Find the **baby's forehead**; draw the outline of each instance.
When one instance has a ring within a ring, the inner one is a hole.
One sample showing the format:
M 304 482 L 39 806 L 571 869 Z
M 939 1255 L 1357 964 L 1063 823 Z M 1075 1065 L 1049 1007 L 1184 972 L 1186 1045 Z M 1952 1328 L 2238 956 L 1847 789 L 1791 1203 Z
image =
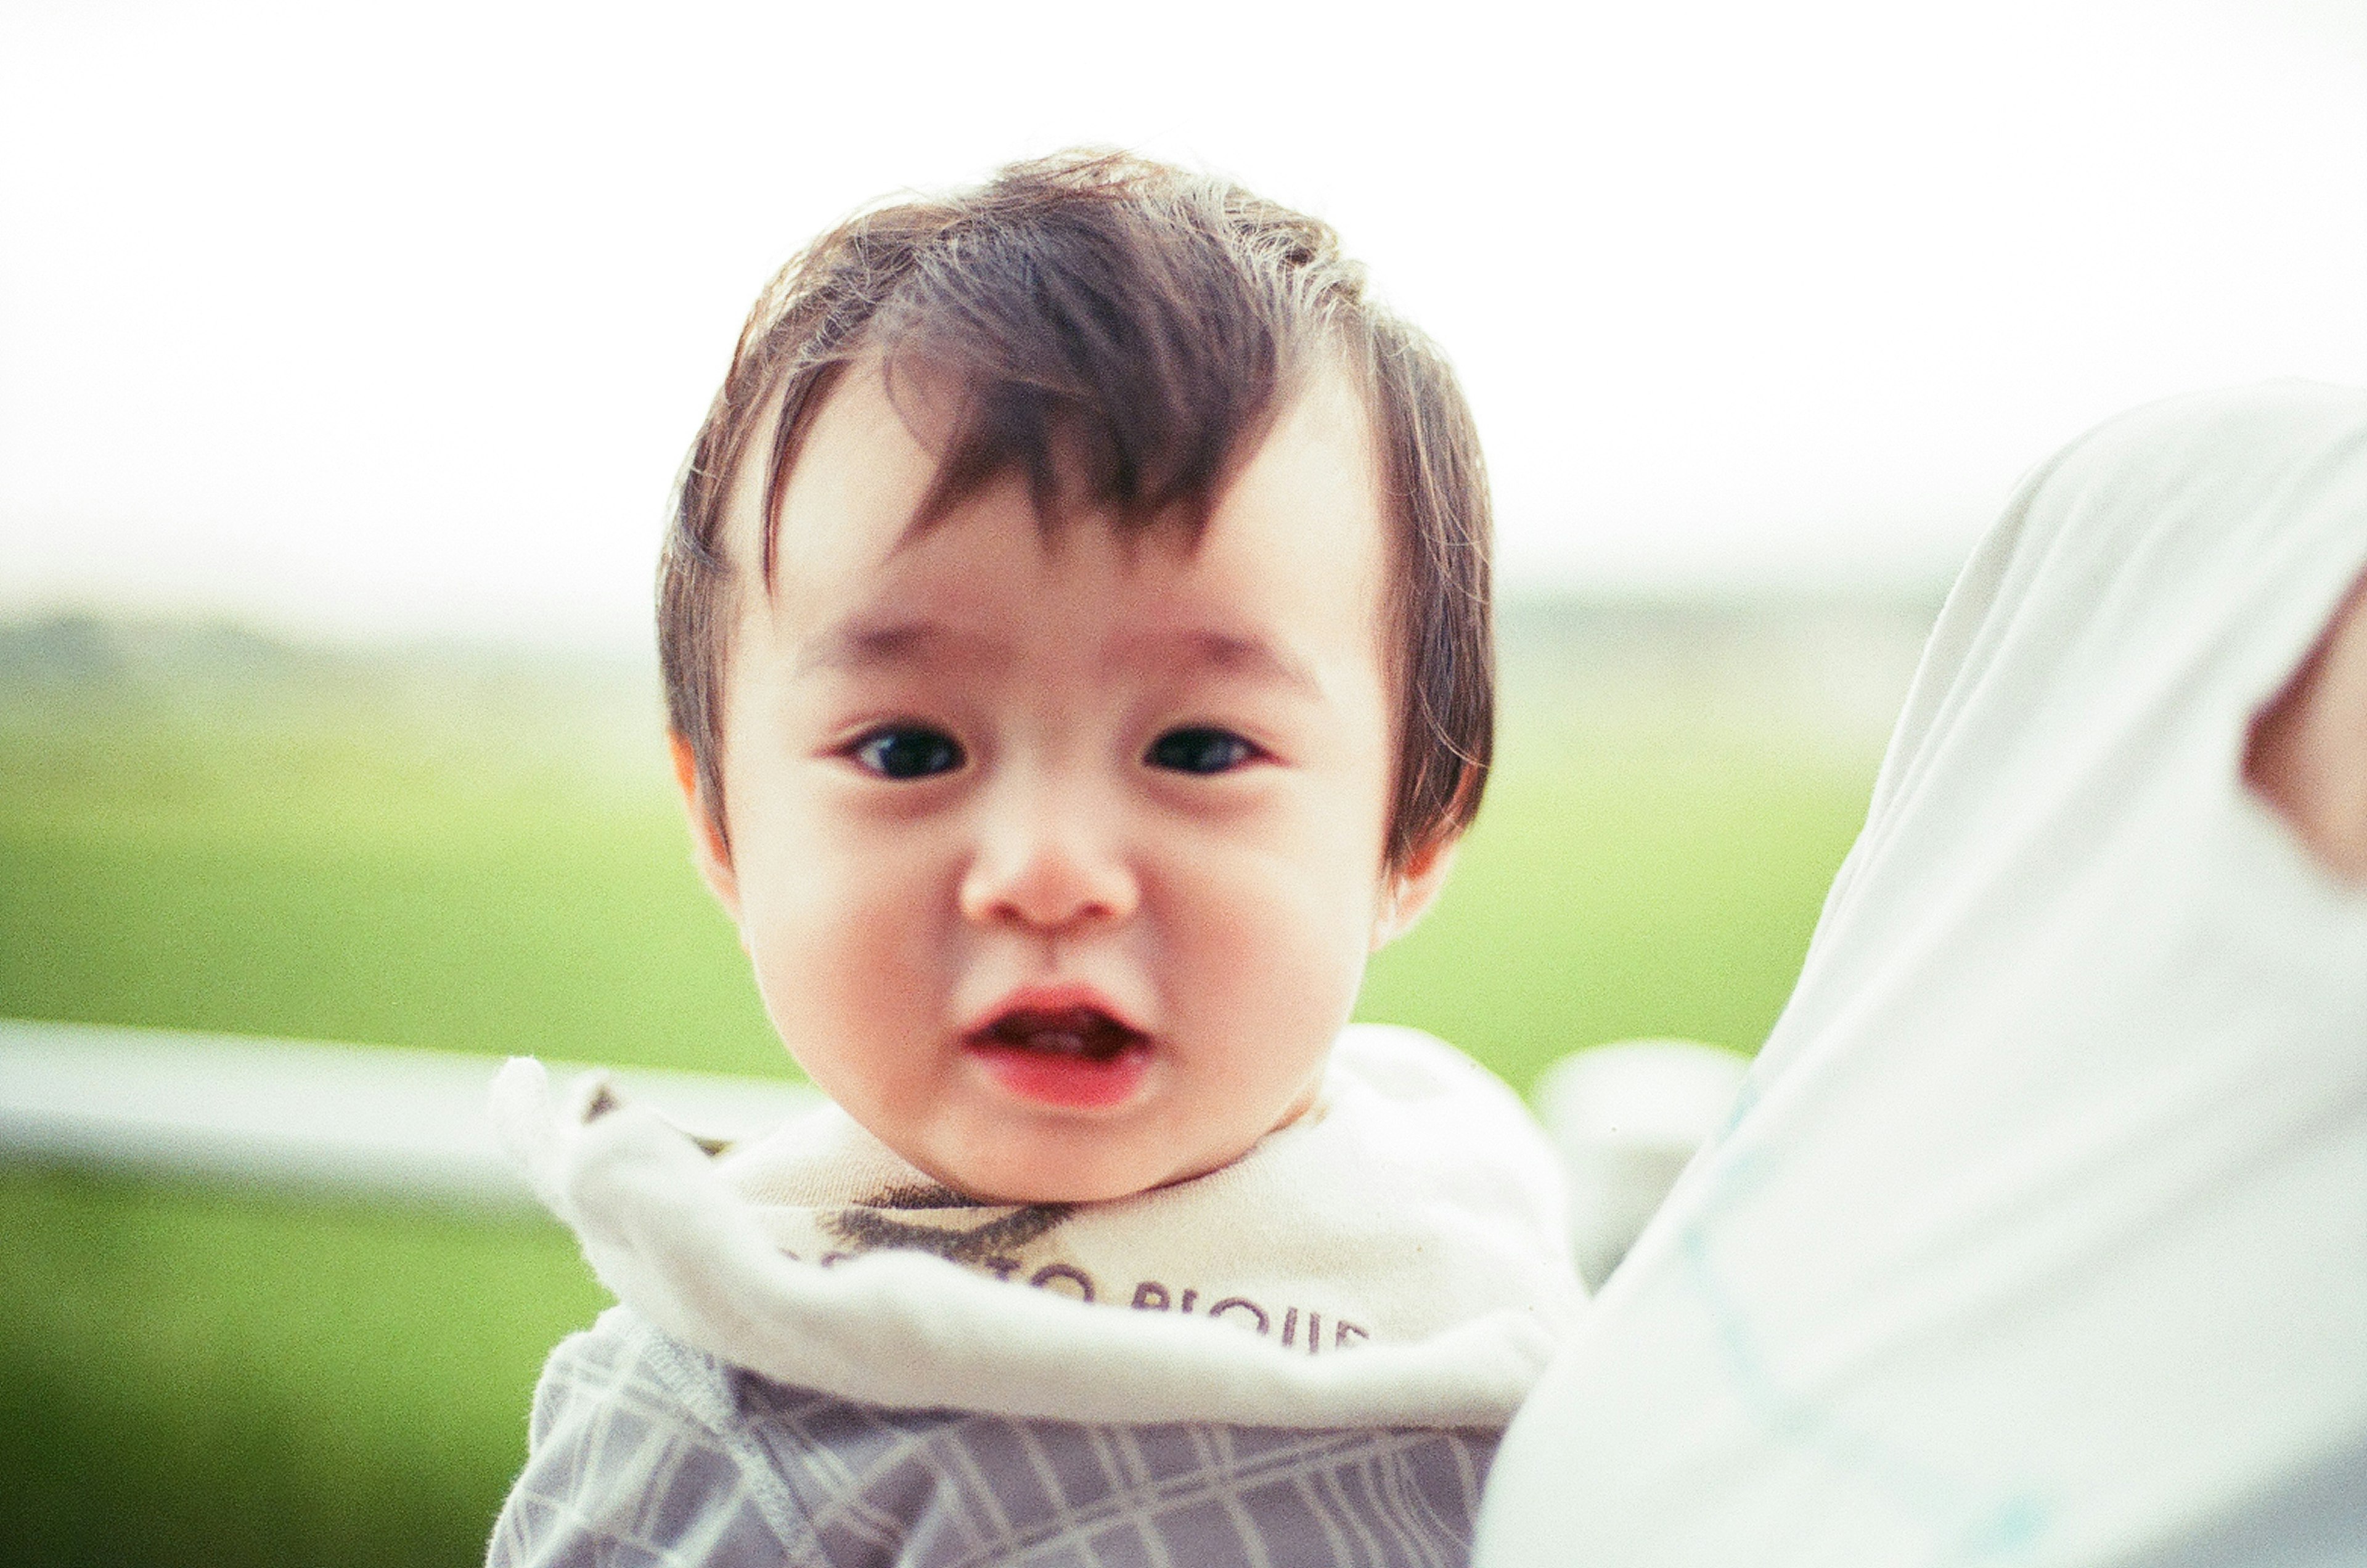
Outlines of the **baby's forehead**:
M 981 627 L 1039 626 L 1038 598 L 1061 580 L 1060 562 L 1070 558 L 1100 558 L 1109 590 L 1144 626 L 1110 627 L 1116 643 L 1160 627 L 1191 649 L 1220 651 L 1227 639 L 1257 649 L 1292 641 L 1377 648 L 1389 543 L 1365 400 L 1342 376 L 1312 380 L 1284 404 L 1200 510 L 1181 502 L 1151 515 L 1077 503 L 1073 491 L 1046 502 L 1018 465 L 987 476 L 934 517 L 927 510 L 946 458 L 930 446 L 929 429 L 876 373 L 847 375 L 810 421 L 778 490 L 768 496 L 764 466 L 750 463 L 737 478 L 729 545 L 737 562 L 755 562 L 772 502 L 770 581 L 746 597 L 739 625 L 776 658 L 813 659 L 794 649 L 814 638 L 825 649 L 900 627 L 962 626 L 976 642 Z
M 753 567 L 767 599 L 776 596 L 787 577 L 822 570 L 839 576 L 886 566 L 972 502 L 1022 497 L 1036 525 L 1032 535 L 1003 537 L 1009 553 L 1056 552 L 1075 536 L 1107 536 L 1127 550 L 1196 551 L 1209 522 L 1247 479 L 1263 503 L 1315 515 L 1343 498 L 1368 503 L 1374 527 L 1386 536 L 1388 521 L 1369 403 L 1364 391 L 1335 362 L 1318 363 L 1285 389 L 1199 486 L 1146 496 L 1097 471 L 1096 434 L 1052 425 L 1040 440 L 994 440 L 964 422 L 975 413 L 977 389 L 947 378 L 911 374 L 872 355 L 848 363 L 800 410 L 787 441 L 782 438 L 783 400 L 776 393 L 735 469 L 722 542 L 740 576 Z M 1358 550 L 1340 558 L 1342 570 L 1353 570 Z M 1254 557 L 1233 567 L 1257 575 Z M 1383 536 L 1383 558 L 1397 554 Z

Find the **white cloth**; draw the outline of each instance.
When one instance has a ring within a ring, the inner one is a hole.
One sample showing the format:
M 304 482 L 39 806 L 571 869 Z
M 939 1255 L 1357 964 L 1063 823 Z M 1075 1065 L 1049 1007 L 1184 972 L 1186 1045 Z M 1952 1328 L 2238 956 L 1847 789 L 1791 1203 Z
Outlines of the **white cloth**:
M 2172 400 L 2111 422 L 2033 474 L 1963 574 L 1940 618 L 1880 775 L 1868 822 L 1830 893 L 1796 991 L 1753 1069 L 1733 1124 L 1694 1161 L 1505 1438 L 1483 1513 L 1478 1560 L 1488 1564 L 2114 1564 L 2153 1562 L 2210 1541 L 2212 1562 L 2357 1562 L 2367 1468 L 2367 891 L 2330 876 L 2239 778 L 2250 718 L 2285 682 L 2367 563 L 2367 394 L 2288 382 Z
M 496 1129 L 551 1209 L 578 1232 L 595 1270 L 620 1300 L 679 1341 L 778 1382 L 876 1405 L 1099 1422 L 1195 1421 L 1286 1427 L 1501 1427 L 1519 1404 L 1584 1301 L 1569 1258 L 1559 1170 L 1541 1132 L 1511 1090 L 1457 1053 L 1414 1031 L 1354 1025 L 1336 1043 L 1316 1109 L 1217 1173 L 1119 1201 L 1077 1207 L 978 1208 L 945 1193 L 830 1106 L 718 1164 L 653 1114 L 613 1102 L 597 1080 L 579 1088 L 572 1113 L 553 1108 L 539 1065 L 513 1060 L 494 1085 Z

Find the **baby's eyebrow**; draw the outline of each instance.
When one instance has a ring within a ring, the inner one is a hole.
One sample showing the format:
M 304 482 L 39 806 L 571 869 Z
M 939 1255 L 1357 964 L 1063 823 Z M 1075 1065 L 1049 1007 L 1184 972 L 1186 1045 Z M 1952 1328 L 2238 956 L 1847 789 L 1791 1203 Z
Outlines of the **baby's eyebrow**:
M 847 623 L 817 632 L 800 645 L 794 668 L 799 677 L 826 671 L 859 671 L 885 666 L 920 664 L 978 666 L 1008 660 L 1010 650 L 998 638 L 956 630 L 933 620 Z
M 1273 643 L 1257 636 L 1203 629 L 1184 632 L 1155 633 L 1124 640 L 1120 652 L 1164 665 L 1184 660 L 1211 667 L 1220 673 L 1285 685 L 1305 696 L 1320 698 L 1323 691 L 1310 666 Z
M 979 669 L 1009 663 L 1016 652 L 1008 643 L 991 635 L 955 628 L 932 620 L 847 623 L 816 632 L 800 645 L 794 668 L 799 677 L 825 671 L 858 671 L 884 667 L 922 665 Z M 1308 665 L 1261 636 L 1202 628 L 1140 633 L 1117 638 L 1108 650 L 1113 661 L 1169 670 L 1195 664 L 1224 675 L 1274 683 L 1308 698 L 1321 698 L 1322 686 Z

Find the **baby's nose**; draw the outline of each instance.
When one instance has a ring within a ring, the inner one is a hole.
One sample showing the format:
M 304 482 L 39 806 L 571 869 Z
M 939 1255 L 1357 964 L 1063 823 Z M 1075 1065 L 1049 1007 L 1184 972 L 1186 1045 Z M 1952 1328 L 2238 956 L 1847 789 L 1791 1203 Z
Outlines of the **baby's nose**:
M 1055 932 L 1084 925 L 1119 923 L 1133 915 L 1139 900 L 1139 886 L 1108 813 L 1073 793 L 1009 790 L 989 813 L 960 889 L 961 912 L 970 920 L 990 924 L 1013 924 Z

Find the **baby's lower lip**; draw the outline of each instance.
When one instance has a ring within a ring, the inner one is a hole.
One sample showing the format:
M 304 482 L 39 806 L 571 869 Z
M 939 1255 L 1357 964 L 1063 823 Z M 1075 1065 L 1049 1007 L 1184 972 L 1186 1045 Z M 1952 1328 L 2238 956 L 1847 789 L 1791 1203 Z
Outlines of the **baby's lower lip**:
M 1132 1095 L 1149 1067 L 1152 1052 L 1147 1038 L 1092 1014 L 1032 1016 L 976 1032 L 964 1040 L 964 1048 L 1002 1089 L 1018 1098 L 1054 1107 L 1086 1110 L 1104 1109 L 1121 1104 Z

